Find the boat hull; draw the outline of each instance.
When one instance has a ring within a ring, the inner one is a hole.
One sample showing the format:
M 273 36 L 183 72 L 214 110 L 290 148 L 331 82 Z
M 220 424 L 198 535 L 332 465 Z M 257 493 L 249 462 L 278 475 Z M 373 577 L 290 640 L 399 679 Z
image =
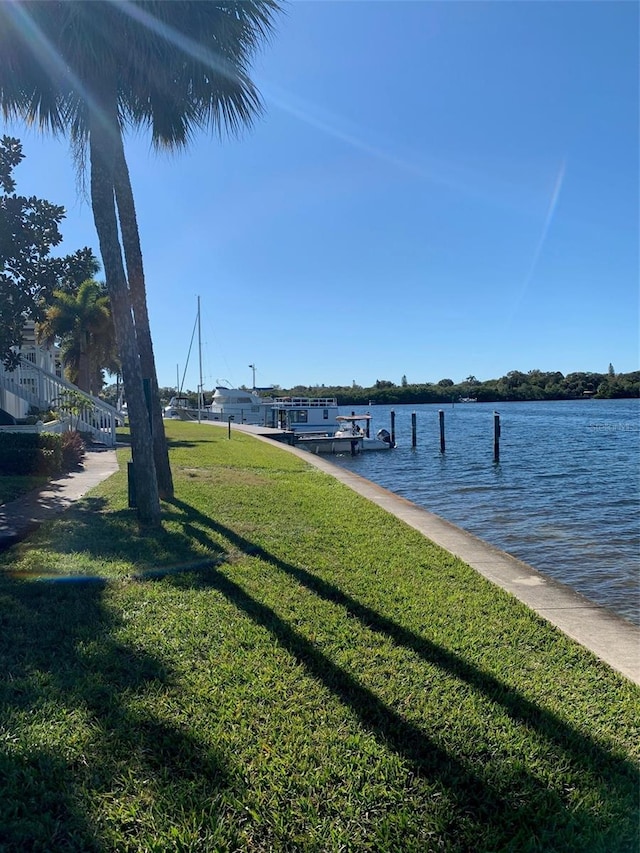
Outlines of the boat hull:
M 391 449 L 391 445 L 378 439 L 355 436 L 356 437 L 314 436 L 299 436 L 296 440 L 296 446 L 314 454 L 344 454 L 357 455 L 363 452 L 377 452 Z

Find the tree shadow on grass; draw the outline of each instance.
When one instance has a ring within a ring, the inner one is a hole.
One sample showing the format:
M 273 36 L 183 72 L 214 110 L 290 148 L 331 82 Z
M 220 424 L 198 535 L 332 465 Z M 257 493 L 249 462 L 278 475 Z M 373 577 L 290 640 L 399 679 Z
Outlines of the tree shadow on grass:
M 132 564 L 134 573 L 145 566 L 183 568 L 196 560 L 215 559 L 223 555 L 222 545 L 196 526 L 185 522 L 183 511 L 177 512 L 167 505 L 164 516 L 165 521 L 180 521 L 183 531 L 160 528 L 151 536 L 137 524 L 134 511 L 128 508 L 112 509 L 107 499 L 100 496 L 86 496 L 63 514 L 56 517 L 56 525 L 41 528 L 36 539 L 31 544 L 45 553 L 56 556 L 58 566 L 64 563 L 65 555 L 85 555 L 84 562 L 94 570 L 95 565 L 111 560 L 121 565 Z M 196 553 L 193 547 L 194 540 L 202 543 L 202 553 Z
M 278 616 L 271 608 L 251 597 L 240 586 L 221 573 L 202 570 L 197 576 L 199 584 L 214 587 L 256 622 L 268 630 L 288 652 L 357 714 L 363 725 L 376 733 L 377 737 L 410 763 L 415 773 L 441 782 L 452 794 L 458 805 L 451 821 L 517 827 L 522 836 L 556 838 L 563 827 L 569 837 L 596 838 L 613 830 L 587 808 L 567 806 L 559 793 L 522 767 L 505 766 L 500 792 L 431 740 L 418 726 L 402 717 L 322 653 L 317 647 Z M 171 502 L 185 513 L 185 525 L 201 535 L 203 527 L 225 537 L 237 550 L 265 561 L 291 577 L 324 600 L 339 605 L 371 631 L 380 633 L 483 694 L 502 708 L 518 724 L 538 732 L 547 742 L 549 751 L 593 779 L 594 785 L 605 780 L 601 793 L 610 799 L 614 815 L 624 801 L 631 807 L 638 795 L 640 778 L 635 764 L 610 752 L 592 738 L 534 702 L 492 674 L 488 673 L 456 654 L 380 614 L 309 571 L 287 563 L 176 498 Z M 638 842 L 637 821 L 629 813 L 626 827 L 618 826 L 619 847 L 607 847 L 625 851 Z M 185 579 L 172 578 L 173 583 L 182 583 Z
M 149 537 L 131 538 L 131 511 L 83 513 L 71 524 L 95 559 L 113 556 L 152 566 L 138 578 L 164 576 L 164 583 L 216 589 L 240 611 L 269 632 L 288 653 L 356 715 L 362 726 L 405 761 L 411 774 L 445 789 L 450 810 L 441 841 L 460 850 L 489 849 L 473 845 L 478 837 L 494 839 L 493 849 L 591 850 L 622 851 L 634 849 L 638 829 L 632 814 L 638 772 L 629 762 L 610 753 L 593 739 L 530 700 L 504 682 L 443 647 L 391 620 L 309 571 L 286 562 L 176 498 L 166 512 L 183 530 L 161 531 L 157 565 Z M 0 576 L 0 666 L 9 676 L 0 688 L 8 727 L 31 706 L 41 709 L 52 700 L 70 714 L 89 713 L 97 729 L 89 769 L 57 745 L 25 744 L 7 751 L 1 767 L 12 781 L 8 797 L 0 801 L 0 849 L 22 850 L 21 841 L 36 826 L 40 838 L 63 838 L 65 843 L 42 845 L 41 849 L 100 850 L 100 837 L 92 830 L 88 798 L 99 798 L 114 788 L 123 767 L 151 780 L 151 796 L 169 816 L 180 804 L 172 804 L 165 777 L 187 775 L 196 786 L 216 792 L 228 782 L 221 760 L 203 751 L 198 741 L 148 714 L 135 713 L 125 697 L 143 693 L 149 684 L 170 684 L 172 676 L 157 660 L 114 639 L 119 623 L 103 603 L 104 582 L 50 586 L 14 582 Z M 492 776 L 443 747 L 420 726 L 392 708 L 271 609 L 211 565 L 233 550 L 262 559 L 325 600 L 343 607 L 349 615 L 492 700 L 524 728 L 537 731 L 547 743 L 543 763 L 552 755 L 592 779 L 598 773 L 601 796 L 610 804 L 608 821 L 588 805 L 573 803 L 567 792 L 555 790 L 523 757 L 517 764 L 506 754 Z M 54 546 L 73 551 L 73 537 Z M 197 562 L 208 553 L 206 570 Z M 607 840 L 593 848 L 593 839 Z
M 67 496 L 61 486 L 55 483 L 44 483 L 41 489 L 31 491 L 5 507 L 0 507 L 0 552 L 5 551 L 21 541 L 40 528 L 43 524 L 59 517 L 72 506 L 72 499 Z M 85 499 L 85 508 L 92 513 L 100 512 L 106 503 L 105 499 L 94 497 Z
M 193 448 L 198 446 L 199 442 L 194 441 L 190 441 L 182 439 L 177 439 L 167 438 L 167 444 L 169 448 Z
M 0 777 L 3 786 L 0 801 L 0 848 L 3 852 L 35 850 L 103 851 L 114 849 L 101 833 L 109 820 L 123 825 L 107 827 L 126 837 L 148 818 L 145 810 L 162 815 L 161 822 L 178 824 L 185 819 L 185 807 L 174 795 L 174 780 L 186 779 L 211 799 L 228 785 L 228 775 L 221 758 L 192 734 L 155 716 L 151 698 L 159 687 L 171 690 L 172 674 L 157 658 L 116 638 L 120 623 L 104 601 L 105 583 L 77 578 L 75 583 L 53 585 L 35 582 L 18 582 L 0 573 L 0 744 Z M 120 811 L 106 808 L 109 818 L 97 818 L 105 804 L 120 800 L 123 804 Z

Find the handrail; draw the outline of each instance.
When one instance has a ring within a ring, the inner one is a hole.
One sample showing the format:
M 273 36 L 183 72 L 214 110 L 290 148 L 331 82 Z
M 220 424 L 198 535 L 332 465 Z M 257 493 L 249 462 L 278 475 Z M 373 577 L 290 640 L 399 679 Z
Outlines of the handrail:
M 272 407 L 289 408 L 296 406 L 313 407 L 328 407 L 337 406 L 337 398 L 317 398 L 295 397 L 285 397 L 281 398 L 275 398 L 272 402 Z
M 73 418 L 79 431 L 90 433 L 94 439 L 110 446 L 115 446 L 116 442 L 115 426 L 123 420 L 120 414 L 109 404 L 79 389 L 68 381 L 21 357 L 18 367 L 10 372 L 0 366 L 0 390 L 5 390 L 27 403 L 40 409 L 57 408 L 56 401 L 64 397 L 65 392 L 72 392 L 82 395 L 87 401 L 87 406 L 78 416 Z

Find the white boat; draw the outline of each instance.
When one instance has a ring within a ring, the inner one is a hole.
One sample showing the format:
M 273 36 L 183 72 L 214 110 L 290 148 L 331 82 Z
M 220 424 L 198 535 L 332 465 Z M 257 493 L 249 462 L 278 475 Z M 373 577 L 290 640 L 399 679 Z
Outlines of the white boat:
M 209 415 L 210 419 L 226 422 L 231 418 L 232 422 L 265 426 L 293 433 L 318 434 L 325 436 L 331 433 L 339 411 L 336 398 L 323 397 L 316 398 L 302 397 L 261 397 L 254 391 L 227 387 L 220 385 L 215 389 Z
M 385 429 L 379 429 L 375 437 L 369 437 L 367 428 L 372 415 L 365 415 L 337 416 L 338 428 L 333 434 L 321 435 L 311 435 L 305 434 L 299 435 L 296 441 L 296 445 L 310 452 L 318 454 L 344 454 L 357 455 L 363 452 L 389 450 L 395 446 L 391 439 L 390 433 Z
M 270 425 L 271 408 L 273 403 L 272 398 L 262 398 L 256 392 L 245 389 L 231 388 L 220 385 L 215 388 L 211 405 L 209 409 L 209 420 L 241 423 L 253 425 Z
M 163 410 L 163 418 L 168 419 L 193 420 L 205 420 L 210 418 L 210 414 L 207 407 L 201 407 L 198 413 L 198 406 L 194 406 L 186 395 L 176 395 L 171 397 L 169 403 Z
M 338 416 L 339 410 L 336 398 L 328 397 L 311 398 L 305 397 L 282 397 L 271 400 L 269 426 L 294 433 L 307 435 L 316 434 L 326 436 L 334 431 L 334 422 Z

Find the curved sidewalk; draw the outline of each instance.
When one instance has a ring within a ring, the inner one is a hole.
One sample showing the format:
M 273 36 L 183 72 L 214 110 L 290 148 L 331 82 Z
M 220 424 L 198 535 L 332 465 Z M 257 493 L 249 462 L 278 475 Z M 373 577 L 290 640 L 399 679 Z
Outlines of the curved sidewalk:
M 526 563 L 490 545 L 484 541 L 438 516 L 324 458 L 282 443 L 283 448 L 325 472 L 419 531 L 427 538 L 462 560 L 496 585 L 509 592 L 542 617 L 635 683 L 640 685 L 640 628 L 603 607 L 592 602 L 569 587 L 542 574 Z M 233 428 L 252 433 L 260 440 L 275 443 L 262 428 L 234 425 Z
M 82 469 L 70 472 L 55 480 L 50 481 L 45 488 L 27 494 L 16 500 L 0 506 L 0 552 L 19 541 L 45 521 L 49 520 L 69 508 L 73 502 L 85 495 L 92 488 L 118 470 L 115 449 L 87 449 Z

